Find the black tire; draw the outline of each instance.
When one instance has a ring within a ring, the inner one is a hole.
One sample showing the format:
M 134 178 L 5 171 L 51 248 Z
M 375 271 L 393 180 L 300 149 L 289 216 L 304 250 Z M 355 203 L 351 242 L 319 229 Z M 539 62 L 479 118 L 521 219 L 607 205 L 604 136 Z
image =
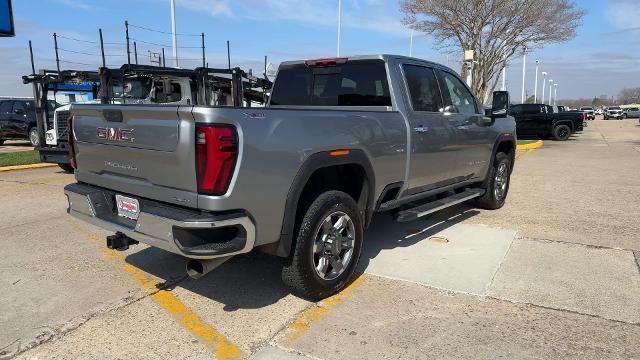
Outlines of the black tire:
M 485 190 L 485 194 L 476 200 L 476 206 L 482 209 L 493 210 L 500 209 L 504 204 L 507 197 L 510 184 L 510 179 L 512 164 L 512 157 L 504 153 L 501 152 L 496 154 L 496 155 L 493 165 L 490 170 L 488 175 L 489 177 L 488 186 Z M 504 191 L 500 197 L 495 188 L 500 185 L 497 179 L 497 173 L 504 165 L 506 172 L 504 175 L 506 182 L 504 189 Z
M 561 125 L 556 125 L 553 129 L 553 136 L 555 140 L 560 141 L 564 141 L 568 139 L 571 135 L 571 130 L 569 126 L 568 125 L 560 124 Z
M 70 164 L 58 163 L 58 165 L 64 172 L 69 173 L 74 173 L 74 169 Z
M 327 191 L 318 196 L 306 211 L 296 233 L 296 241 L 291 254 L 286 260 L 282 270 L 282 281 L 291 288 L 292 292 L 303 297 L 316 300 L 328 297 L 342 290 L 348 283 L 356 268 L 361 252 L 363 237 L 363 226 L 355 201 L 348 194 L 338 191 Z M 333 279 L 324 279 L 318 274 L 315 263 L 317 255 L 314 251 L 314 244 L 317 236 L 322 229 L 323 222 L 331 215 L 337 212 L 346 214 L 351 220 L 354 232 L 351 256 L 343 271 Z
M 38 132 L 36 127 L 32 127 L 34 128 L 30 128 L 28 132 L 28 137 L 31 144 L 34 148 L 37 148 L 39 145 L 39 137 Z
M 0 139 L 0 145 L 3 145 L 5 140 L 4 139 Z

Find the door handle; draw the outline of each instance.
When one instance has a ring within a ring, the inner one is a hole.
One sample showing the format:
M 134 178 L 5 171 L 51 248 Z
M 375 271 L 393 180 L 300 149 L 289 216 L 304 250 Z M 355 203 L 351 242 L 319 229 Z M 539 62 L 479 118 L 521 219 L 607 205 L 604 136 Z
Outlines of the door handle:
M 419 126 L 414 128 L 413 130 L 418 133 L 425 133 L 429 131 L 428 127 L 425 127 L 421 125 Z

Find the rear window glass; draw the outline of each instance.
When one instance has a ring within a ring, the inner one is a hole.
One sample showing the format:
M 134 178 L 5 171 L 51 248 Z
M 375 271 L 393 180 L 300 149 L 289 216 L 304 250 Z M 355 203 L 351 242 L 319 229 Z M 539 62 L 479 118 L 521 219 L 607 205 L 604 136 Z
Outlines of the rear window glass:
M 279 70 L 272 93 L 271 105 L 322 106 L 391 106 L 391 101 L 385 65 L 383 61 L 356 61 L 333 67 L 309 67 L 302 65 Z

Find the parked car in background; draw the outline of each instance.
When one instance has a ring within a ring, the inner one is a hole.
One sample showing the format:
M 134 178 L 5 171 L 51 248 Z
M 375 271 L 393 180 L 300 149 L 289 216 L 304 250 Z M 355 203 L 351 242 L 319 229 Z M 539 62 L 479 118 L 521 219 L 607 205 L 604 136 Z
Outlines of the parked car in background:
M 624 116 L 622 108 L 618 106 L 612 106 L 607 108 L 604 114 L 604 120 L 608 120 L 612 118 L 615 119 L 622 120 Z
M 603 109 L 601 108 L 599 108 L 595 110 L 595 115 L 603 115 Z
M 640 120 L 640 108 L 636 107 L 632 107 L 630 108 L 626 108 L 625 110 L 624 117 L 627 118 L 639 118 Z
M 590 120 L 594 120 L 595 118 L 595 112 L 593 108 L 591 107 L 582 107 L 578 110 L 585 112 L 587 115 L 587 119 Z
M 566 140 L 574 133 L 583 130 L 586 117 L 586 113 L 579 111 L 555 112 L 552 106 L 541 104 L 520 104 L 518 105 L 512 105 L 510 109 L 510 114 L 515 118 L 517 131 L 518 136 L 535 136 L 544 139 L 552 137 L 556 140 L 562 141 Z
M 409 221 L 475 198 L 480 208 L 499 209 L 505 202 L 514 161 L 516 141 L 515 121 L 508 115 L 509 97 L 506 92 L 494 92 L 493 109 L 486 115 L 481 103 L 453 70 L 439 64 L 401 56 L 379 55 L 344 58 L 285 62 L 280 65 L 267 108 L 225 107 L 202 105 L 72 105 L 71 151 L 77 183 L 66 185 L 70 215 L 117 233 L 107 238 L 107 247 L 121 251 L 140 241 L 189 258 L 187 273 L 199 278 L 232 256 L 258 249 L 284 258 L 281 279 L 297 293 L 313 298 L 325 298 L 346 287 L 356 268 L 363 244 L 363 232 L 376 212 L 391 211 L 398 221 Z
M 37 125 L 34 100 L 30 98 L 0 98 L 0 145 L 7 140 L 20 140 L 24 139 L 29 140 L 32 146 L 37 147 L 39 144 L 39 138 L 37 129 Z M 47 105 L 49 106 L 50 114 L 52 114 L 57 105 L 54 101 L 48 101 Z

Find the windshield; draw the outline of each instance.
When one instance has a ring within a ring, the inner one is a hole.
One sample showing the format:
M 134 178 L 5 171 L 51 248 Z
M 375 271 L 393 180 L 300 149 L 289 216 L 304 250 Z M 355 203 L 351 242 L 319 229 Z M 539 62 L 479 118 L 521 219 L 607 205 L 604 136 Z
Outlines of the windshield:
M 610 107 L 609 110 L 621 110 L 621 108 L 619 107 Z

